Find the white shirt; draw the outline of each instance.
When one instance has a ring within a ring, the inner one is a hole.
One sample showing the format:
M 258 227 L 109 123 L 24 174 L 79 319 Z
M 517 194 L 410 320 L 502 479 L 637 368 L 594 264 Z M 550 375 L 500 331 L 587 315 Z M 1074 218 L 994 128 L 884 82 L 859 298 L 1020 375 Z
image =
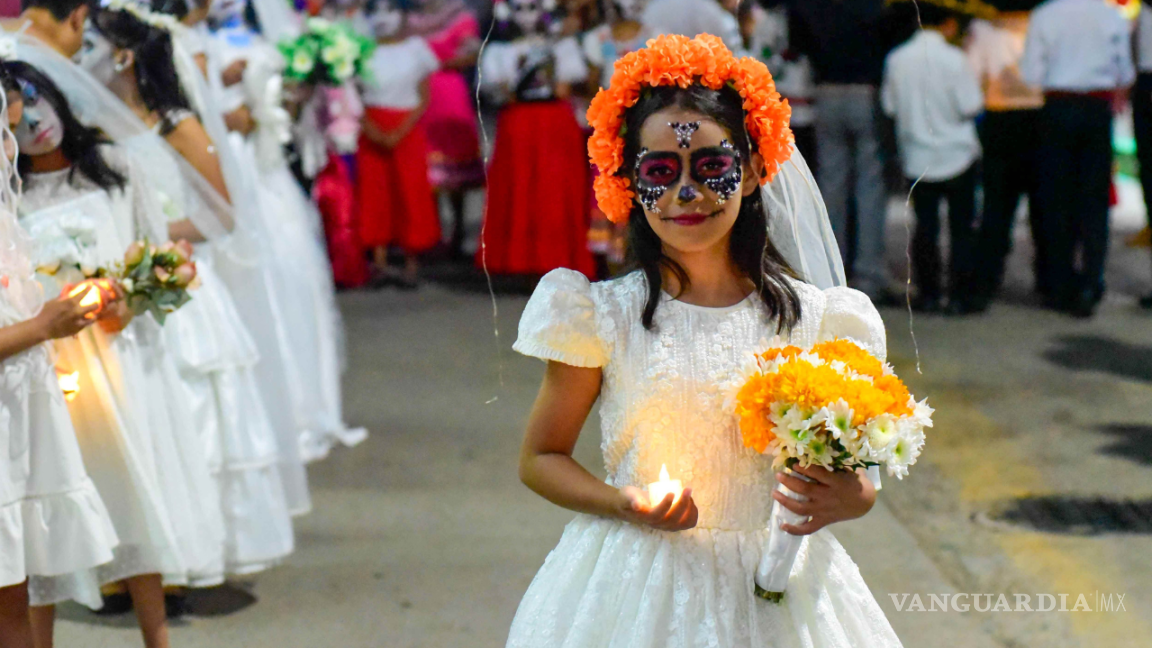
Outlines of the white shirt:
M 363 101 L 366 106 L 402 110 L 411 110 L 420 106 L 420 86 L 441 64 L 425 40 L 419 37 L 411 37 L 398 43 L 377 45 L 370 63 L 372 75 L 363 92 Z
M 1028 15 L 1022 13 L 1003 17 L 993 22 L 976 20 L 971 24 L 966 48 L 971 66 L 985 92 L 986 108 L 991 111 L 1034 109 L 1042 107 L 1044 99 L 1040 89 L 1025 83 L 1022 79 L 1019 64 L 1023 55 L 1028 25 Z
M 983 95 L 963 51 L 947 42 L 939 32 L 925 29 L 919 32 L 887 56 L 881 94 L 883 112 L 896 119 L 897 139 L 906 176 L 931 181 L 947 180 L 960 175 L 979 157 L 981 151 L 973 119 L 983 110 Z
M 1108 91 L 1128 86 L 1134 82 L 1135 72 L 1131 55 L 1129 26 L 1119 11 L 1102 0 L 1048 0 L 1033 11 L 1021 68 L 1024 80 L 1047 91 L 1083 92 Z
M 727 47 L 739 56 L 744 49 L 737 19 L 715 0 L 653 0 L 647 6 L 642 16 L 641 21 L 653 35 L 678 34 L 691 38 L 704 33 L 711 34 L 721 38 Z
M 1144 3 L 1137 19 L 1137 27 L 1135 37 L 1135 49 L 1137 70 L 1142 73 L 1152 72 L 1152 10 Z

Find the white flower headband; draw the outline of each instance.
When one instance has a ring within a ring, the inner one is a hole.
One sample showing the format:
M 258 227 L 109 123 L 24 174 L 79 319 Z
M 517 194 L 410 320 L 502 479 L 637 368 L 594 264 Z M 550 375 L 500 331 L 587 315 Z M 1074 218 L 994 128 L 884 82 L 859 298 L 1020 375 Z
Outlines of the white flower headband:
M 174 33 L 182 27 L 175 18 L 169 15 L 154 12 L 132 0 L 102 0 L 101 4 L 102 8 L 130 13 L 135 17 L 146 24 L 170 33 Z

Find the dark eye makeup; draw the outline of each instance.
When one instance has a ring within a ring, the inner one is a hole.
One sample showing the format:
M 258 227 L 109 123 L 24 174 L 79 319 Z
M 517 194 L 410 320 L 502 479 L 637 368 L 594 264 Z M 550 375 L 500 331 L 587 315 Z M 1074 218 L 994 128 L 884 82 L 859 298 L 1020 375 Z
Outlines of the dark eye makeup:
M 678 155 L 667 152 L 653 152 L 645 155 L 639 159 L 636 172 L 638 182 L 654 186 L 666 187 L 672 185 L 680 178 L 682 170 L 682 161 Z

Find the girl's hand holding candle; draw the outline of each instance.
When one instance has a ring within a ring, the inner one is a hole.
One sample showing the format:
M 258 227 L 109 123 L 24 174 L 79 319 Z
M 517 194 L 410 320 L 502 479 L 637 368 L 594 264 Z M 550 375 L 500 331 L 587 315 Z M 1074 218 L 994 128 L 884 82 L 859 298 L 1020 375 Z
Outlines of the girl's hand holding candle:
M 683 489 L 680 480 L 670 479 L 665 465 L 661 470 L 660 480 L 649 485 L 647 492 L 635 487 L 628 486 L 621 489 L 622 500 L 619 509 L 621 518 L 635 524 L 665 531 L 681 531 L 695 527 L 698 517 L 698 510 L 692 498 L 691 488 Z

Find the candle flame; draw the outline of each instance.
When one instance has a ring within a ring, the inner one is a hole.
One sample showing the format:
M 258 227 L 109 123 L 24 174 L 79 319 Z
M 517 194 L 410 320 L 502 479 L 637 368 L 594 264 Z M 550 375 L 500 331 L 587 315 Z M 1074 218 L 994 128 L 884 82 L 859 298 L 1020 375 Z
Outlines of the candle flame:
M 79 371 L 75 371 L 69 374 L 67 373 L 58 373 L 58 383 L 65 396 L 66 400 L 70 402 L 75 399 L 80 390 L 79 383 Z
M 670 476 L 667 470 L 666 464 L 662 464 L 662 467 L 660 473 L 659 482 L 666 482 L 670 481 Z
M 100 287 L 108 282 L 94 281 L 85 281 L 75 286 L 67 295 L 70 298 L 85 292 L 84 296 L 78 305 L 85 306 L 98 305 L 102 304 L 103 298 Z

